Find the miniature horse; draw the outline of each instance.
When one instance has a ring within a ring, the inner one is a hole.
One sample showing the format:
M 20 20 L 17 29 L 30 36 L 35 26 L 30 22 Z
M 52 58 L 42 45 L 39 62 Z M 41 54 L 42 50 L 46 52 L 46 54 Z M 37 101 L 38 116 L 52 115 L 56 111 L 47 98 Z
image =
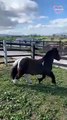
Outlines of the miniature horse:
M 23 77 L 21 76 L 25 74 L 38 75 L 39 74 L 43 76 L 37 80 L 39 80 L 39 84 L 46 76 L 46 75 L 52 78 L 52 83 L 56 84 L 55 77 L 52 71 L 51 72 L 52 68 L 53 60 L 55 59 L 59 61 L 60 60 L 60 56 L 58 52 L 57 48 L 54 48 L 52 49 L 46 53 L 46 55 L 41 58 L 42 59 L 37 60 L 30 58 L 26 57 L 26 58 L 16 60 L 13 65 L 11 73 L 11 74 L 14 84 L 16 81 L 17 80 L 21 77 Z

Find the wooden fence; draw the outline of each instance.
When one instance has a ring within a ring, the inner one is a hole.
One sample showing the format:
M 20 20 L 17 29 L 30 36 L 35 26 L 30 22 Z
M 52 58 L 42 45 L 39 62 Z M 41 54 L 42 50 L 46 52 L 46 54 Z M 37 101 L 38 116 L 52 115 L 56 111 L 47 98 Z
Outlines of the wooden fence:
M 3 52 L 3 55 L 0 55 L 0 57 L 3 57 L 4 58 L 4 62 L 0 62 L 1 63 L 5 63 L 7 66 L 7 63 L 12 62 L 14 61 L 8 61 L 8 57 L 12 57 L 25 56 L 29 56 L 33 58 L 34 60 L 35 56 L 42 56 L 43 54 L 44 53 L 45 53 L 50 49 L 53 47 L 57 47 L 59 50 L 61 55 L 67 55 L 67 42 L 64 42 L 64 43 L 60 41 L 54 41 L 56 42 L 50 41 L 34 41 L 20 42 L 7 41 L 3 40 L 4 41 L 0 41 L 0 50 L 4 51 Z M 9 55 L 8 56 L 7 51 L 22 51 L 26 52 L 24 51 L 30 52 L 28 54 L 18 55 L 19 54 L 13 55 Z M 67 58 L 63 57 L 62 58 L 62 59 L 66 59 L 67 61 Z M 67 65 L 66 66 L 67 68 Z

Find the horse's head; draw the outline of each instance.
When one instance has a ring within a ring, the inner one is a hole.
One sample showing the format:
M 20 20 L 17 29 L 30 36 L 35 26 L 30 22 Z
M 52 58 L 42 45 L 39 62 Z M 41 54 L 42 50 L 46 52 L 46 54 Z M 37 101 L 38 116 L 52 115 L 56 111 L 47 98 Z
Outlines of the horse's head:
M 57 49 L 58 48 L 53 48 L 53 50 L 52 48 L 53 58 L 59 61 L 61 58 Z

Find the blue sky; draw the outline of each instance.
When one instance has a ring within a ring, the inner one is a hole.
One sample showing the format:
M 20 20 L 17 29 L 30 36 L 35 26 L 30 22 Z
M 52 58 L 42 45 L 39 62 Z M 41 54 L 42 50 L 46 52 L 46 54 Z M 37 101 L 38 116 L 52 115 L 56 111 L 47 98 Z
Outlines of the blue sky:
M 32 34 L 49 35 L 59 33 L 67 33 L 67 1 L 65 0 L 9 0 L 11 1 L 7 0 L 0 0 L 0 33 L 5 34 L 3 33 L 8 34 L 16 34 L 20 35 L 24 34 L 28 35 L 26 34 Z
M 40 7 L 39 11 L 41 15 L 45 15 L 49 17 L 49 19 L 51 19 L 64 18 L 65 17 L 66 19 L 67 10 L 66 12 L 67 8 L 67 1 L 65 0 L 44 0 L 40 1 L 42 0 L 37 0 L 37 1 L 39 5 L 39 9 Z M 59 14 L 56 14 L 54 11 L 53 6 L 62 6 L 64 10 L 64 11 Z

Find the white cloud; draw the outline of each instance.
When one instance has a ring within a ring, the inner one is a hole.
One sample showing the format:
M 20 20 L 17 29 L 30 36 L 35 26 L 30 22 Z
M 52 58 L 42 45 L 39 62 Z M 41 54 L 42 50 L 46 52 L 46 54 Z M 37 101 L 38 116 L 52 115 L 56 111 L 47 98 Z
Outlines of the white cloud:
M 50 25 L 53 25 L 55 27 L 61 27 L 59 28 L 67 26 L 67 18 L 63 18 L 65 19 L 57 19 L 50 21 Z
M 38 16 L 38 19 L 47 19 L 49 17 L 47 16 Z
M 33 16 L 34 18 L 35 16 L 38 8 L 38 4 L 34 1 L 30 0 L 0 0 L 0 26 L 1 28 L 5 28 L 6 26 L 7 30 L 10 26 L 10 28 L 15 26 L 20 23 L 32 23 Z
M 37 3 L 31 0 L 8 0 L 10 1 L 6 0 L 8 1 L 4 0 L 6 1 L 2 0 L 4 2 L 6 10 L 13 10 L 19 12 L 23 12 L 21 11 L 25 12 L 24 11 L 26 12 L 28 10 L 29 11 L 30 10 L 35 11 L 36 10 L 38 6 Z
M 51 21 L 50 20 L 48 24 L 42 24 L 42 23 L 34 25 L 35 24 L 30 24 L 26 26 L 22 29 L 22 25 L 19 29 L 14 29 L 11 31 L 10 29 L 9 32 L 7 30 L 8 33 L 15 34 L 34 34 L 47 35 L 58 33 L 63 33 L 63 32 L 67 33 L 67 18 L 64 19 L 56 19 Z
M 35 33 L 42 34 L 47 34 L 60 33 L 67 32 L 67 18 L 63 19 L 56 19 L 51 21 L 50 20 L 48 24 L 43 24 L 29 25 L 28 27 L 29 33 L 34 34 L 34 32 L 35 30 Z
M 38 12 L 38 5 L 36 1 L 32 0 L 0 0 L 0 33 L 13 33 L 11 32 L 15 33 L 13 32 L 17 33 L 21 33 L 22 35 L 22 30 L 24 35 L 24 33 L 31 34 L 45 34 L 49 33 L 48 34 L 60 32 L 67 32 L 67 18 L 61 19 L 57 19 L 49 21 L 49 22 L 50 23 L 46 24 L 39 23 L 35 25 L 33 24 L 36 23 L 36 19 L 38 21 L 39 19 L 39 21 L 43 19 L 48 19 L 48 16 L 39 15 Z M 24 27 L 27 27 L 25 28 L 21 27 L 21 25 L 28 25 Z M 20 29 L 17 28 L 16 25 L 19 25 L 20 27 Z

